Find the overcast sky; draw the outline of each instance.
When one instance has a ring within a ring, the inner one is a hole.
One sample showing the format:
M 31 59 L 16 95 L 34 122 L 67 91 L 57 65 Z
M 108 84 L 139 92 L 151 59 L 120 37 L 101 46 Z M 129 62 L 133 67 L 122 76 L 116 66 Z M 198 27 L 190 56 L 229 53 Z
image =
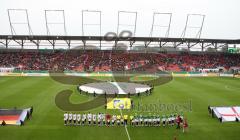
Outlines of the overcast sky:
M 82 0 L 0 0 L 0 20 L 1 18 L 0 34 L 11 34 L 9 24 L 7 13 L 7 9 L 14 9 L 19 8 L 24 9 L 28 9 L 30 24 L 34 34 L 46 34 L 46 30 L 44 12 L 45 9 L 51 10 L 60 9 L 65 10 L 67 34 L 70 35 L 82 35 L 82 29 L 81 25 L 82 21 L 81 10 L 98 10 L 102 11 L 102 35 L 110 31 L 117 32 L 117 15 L 118 11 L 138 11 L 136 32 L 136 36 L 149 36 L 150 30 L 151 28 L 153 12 L 171 13 L 173 14 L 171 28 L 169 37 L 180 37 L 185 25 L 187 14 L 204 14 L 206 17 L 202 33 L 202 38 L 240 39 L 240 7 L 239 9 L 240 1 L 238 0 L 86 0 L 88 1 Z M 126 15 L 121 14 L 121 23 L 126 24 L 134 24 L 134 16 L 130 14 Z M 99 35 L 98 26 L 87 26 L 85 29 L 85 34 L 90 35 Z M 98 15 L 96 14 L 86 15 L 84 22 L 96 24 L 98 21 Z M 12 12 L 11 15 L 13 21 L 20 22 L 24 22 L 25 17 L 23 13 L 16 13 Z M 52 34 L 63 34 L 62 25 L 56 25 L 54 26 L 50 26 Z M 59 13 L 49 13 L 49 20 L 53 20 L 50 22 L 56 22 L 61 20 Z M 15 26 L 17 34 L 27 34 L 25 25 L 17 25 Z M 165 26 L 168 18 L 161 16 L 156 16 L 156 23 Z M 165 28 L 154 28 L 154 36 L 161 36 L 166 32 Z M 191 22 L 192 26 L 198 26 L 201 20 L 197 18 L 192 18 Z M 126 29 L 131 30 L 130 26 L 121 26 L 120 30 Z M 189 37 L 194 36 L 194 31 L 189 29 Z

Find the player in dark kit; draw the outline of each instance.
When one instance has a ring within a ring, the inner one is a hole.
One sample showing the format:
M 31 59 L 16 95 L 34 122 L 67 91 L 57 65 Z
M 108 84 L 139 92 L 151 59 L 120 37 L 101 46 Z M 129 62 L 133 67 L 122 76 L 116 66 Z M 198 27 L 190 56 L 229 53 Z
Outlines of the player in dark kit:
M 177 127 L 176 129 L 180 129 L 180 125 L 181 121 L 180 115 L 178 115 L 176 119 Z
M 106 113 L 107 124 L 108 128 L 110 125 L 111 115 L 107 114 Z

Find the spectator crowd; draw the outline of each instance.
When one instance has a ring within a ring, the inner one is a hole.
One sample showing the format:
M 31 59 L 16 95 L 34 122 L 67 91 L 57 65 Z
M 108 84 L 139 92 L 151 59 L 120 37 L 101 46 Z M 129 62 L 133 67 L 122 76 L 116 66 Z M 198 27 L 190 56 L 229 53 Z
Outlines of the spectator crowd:
M 236 54 L 190 54 L 186 53 L 182 54 L 151 53 L 138 53 L 115 51 L 67 51 L 43 52 L 37 51 L 39 52 L 0 52 L 0 67 L 13 67 L 17 68 L 21 70 L 48 70 L 59 69 L 63 70 L 84 71 L 93 71 L 98 72 L 119 71 L 131 70 L 146 71 L 146 70 L 153 71 L 159 70 L 166 71 L 173 71 L 177 72 L 184 71 L 192 71 L 192 69 L 212 69 L 220 67 L 225 67 L 223 68 L 228 69 L 231 67 L 240 67 L 240 55 Z

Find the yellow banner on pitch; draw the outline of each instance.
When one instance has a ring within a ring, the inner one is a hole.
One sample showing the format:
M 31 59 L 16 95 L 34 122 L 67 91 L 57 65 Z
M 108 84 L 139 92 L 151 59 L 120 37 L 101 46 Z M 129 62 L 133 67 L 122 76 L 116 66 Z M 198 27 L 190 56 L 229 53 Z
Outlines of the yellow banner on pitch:
M 131 100 L 128 98 L 110 98 L 109 100 L 108 98 L 107 109 L 131 109 Z

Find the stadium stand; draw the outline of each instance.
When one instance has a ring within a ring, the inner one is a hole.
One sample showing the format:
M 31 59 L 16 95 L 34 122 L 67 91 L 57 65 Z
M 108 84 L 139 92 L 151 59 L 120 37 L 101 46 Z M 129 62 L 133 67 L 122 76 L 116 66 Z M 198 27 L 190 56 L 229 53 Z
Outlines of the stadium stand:
M 228 70 L 232 67 L 240 67 L 240 58 L 238 54 L 190 54 L 186 53 L 180 54 L 153 53 L 152 54 L 142 53 L 113 52 L 111 51 L 79 51 L 72 53 L 67 53 L 63 51 L 47 52 L 42 52 L 0 52 L 0 67 L 13 67 L 20 70 L 51 70 L 55 68 L 66 70 L 82 71 L 86 71 L 86 70 L 98 72 L 117 71 L 122 71 L 130 69 L 145 70 L 148 68 L 148 70 L 155 69 L 157 68 L 158 70 L 179 72 L 184 71 L 198 71 L 202 69 L 214 69 L 220 67 L 225 68 L 223 69 Z M 151 68 L 143 66 L 147 66 L 145 65 L 154 66 Z

